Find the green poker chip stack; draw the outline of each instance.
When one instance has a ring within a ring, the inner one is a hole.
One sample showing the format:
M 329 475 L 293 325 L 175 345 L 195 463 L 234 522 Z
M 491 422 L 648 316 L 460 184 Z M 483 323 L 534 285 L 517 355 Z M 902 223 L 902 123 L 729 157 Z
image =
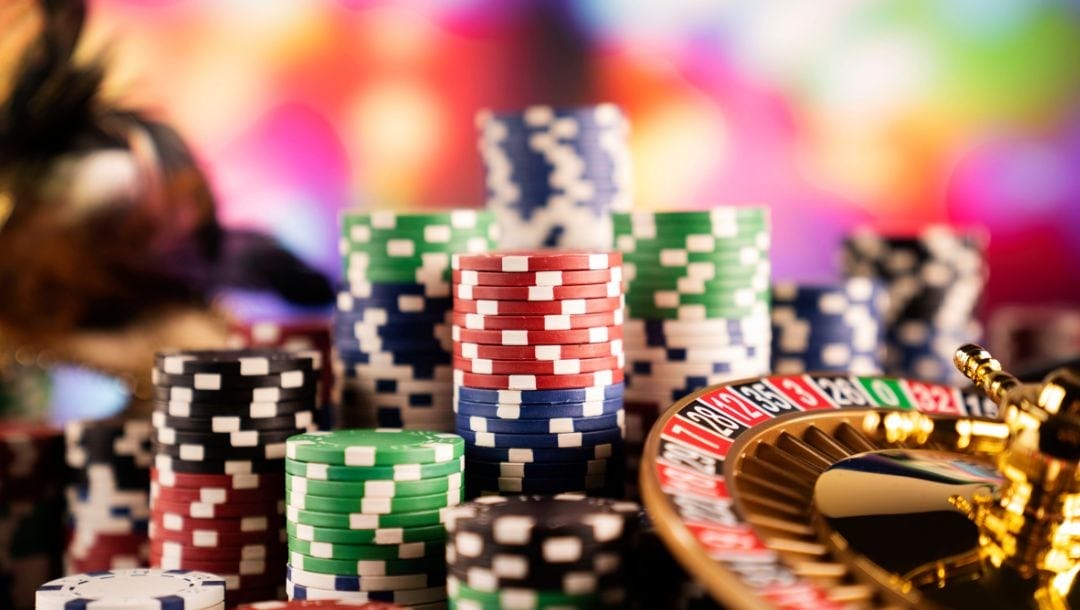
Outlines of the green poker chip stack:
M 446 598 L 432 592 L 445 585 L 446 512 L 461 502 L 464 439 L 454 434 L 414 430 L 384 429 L 349 429 L 302 434 L 289 438 L 286 445 L 286 527 L 289 552 L 288 589 L 293 595 L 303 591 L 308 597 L 333 596 L 335 591 L 379 591 L 394 599 L 437 596 L 436 602 Z
M 707 385 L 765 374 L 769 371 L 770 328 L 770 227 L 768 211 L 760 207 L 720 207 L 706 210 L 614 213 L 614 243 L 623 256 L 625 302 L 624 347 L 627 368 L 624 401 L 627 418 L 627 451 L 633 456 L 643 448 L 644 432 L 650 429 L 658 414 L 685 395 Z M 628 480 L 637 480 L 630 471 Z

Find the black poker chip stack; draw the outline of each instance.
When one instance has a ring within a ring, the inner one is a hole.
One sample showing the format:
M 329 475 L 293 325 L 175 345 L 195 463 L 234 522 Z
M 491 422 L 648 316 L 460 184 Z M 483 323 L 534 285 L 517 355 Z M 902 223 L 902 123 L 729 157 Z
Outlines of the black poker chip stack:
M 93 572 L 123 568 L 145 567 L 149 562 L 147 537 L 149 518 L 149 470 L 153 455 L 151 445 L 151 424 L 148 420 L 113 418 L 70 422 L 65 427 L 65 454 L 71 477 L 66 491 L 70 536 L 65 557 L 67 573 Z
M 221 575 L 226 583 L 228 605 L 283 596 L 286 559 L 284 524 L 284 463 L 286 438 L 314 429 L 322 362 L 320 352 L 292 352 L 275 349 L 166 352 L 157 355 L 153 375 L 155 405 L 153 416 L 155 457 L 151 477 L 150 559 L 152 567 L 205 571 Z
M 483 497 L 450 510 L 447 515 L 447 585 L 452 607 L 514 608 L 527 607 L 594 608 L 626 608 L 632 605 L 631 584 L 635 568 L 632 560 L 640 522 L 640 506 L 633 502 L 588 497 L 578 494 L 563 494 L 554 496 Z

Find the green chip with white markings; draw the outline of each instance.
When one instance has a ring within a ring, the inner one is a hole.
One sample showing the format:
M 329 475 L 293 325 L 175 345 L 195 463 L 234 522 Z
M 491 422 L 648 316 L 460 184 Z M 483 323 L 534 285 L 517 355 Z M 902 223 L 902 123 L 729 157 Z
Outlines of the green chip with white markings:
M 464 439 L 455 434 L 416 430 L 382 429 L 345 429 L 336 431 L 312 432 L 293 436 L 288 439 L 286 449 L 288 458 L 296 461 L 360 467 L 411 464 L 432 464 L 452 461 L 462 456 L 464 451 Z
M 322 496 L 369 497 L 397 497 L 427 495 L 445 492 L 462 487 L 462 473 L 456 472 L 443 477 L 424 479 L 413 481 L 374 480 L 351 482 L 327 481 L 292 475 L 286 477 L 286 490 L 301 494 L 310 494 Z
M 295 523 L 314 526 L 343 529 L 369 530 L 396 527 L 411 527 L 443 524 L 447 507 L 436 509 L 407 512 L 397 512 L 386 514 L 343 513 L 305 510 L 290 506 L 286 510 L 287 519 Z
M 404 481 L 416 481 L 444 477 L 464 471 L 464 457 L 435 464 L 401 464 L 389 466 L 375 466 L 360 468 L 350 466 L 330 465 L 322 463 L 297 461 L 289 459 L 285 459 L 285 471 L 289 474 L 306 478 L 310 480 L 354 482 L 377 480 Z
M 430 554 L 404 558 L 385 558 L 377 553 L 373 555 L 372 550 L 377 551 L 392 546 L 372 544 L 344 544 L 329 542 L 310 542 L 296 538 L 288 538 L 289 557 L 301 557 L 304 565 L 292 565 L 303 570 L 326 573 L 327 568 L 336 570 L 328 573 L 356 575 L 361 578 L 367 575 L 406 574 L 424 571 L 434 566 L 446 565 L 446 544 L 442 542 L 417 542 L 413 545 L 426 545 Z M 308 564 L 310 560 L 336 561 L 336 565 L 328 564 Z
M 353 530 L 310 526 L 286 521 L 287 535 L 311 542 L 325 542 L 361 545 L 398 545 L 411 542 L 444 541 L 446 537 L 446 528 L 442 525 L 421 526 L 409 528 L 390 528 L 375 530 Z
M 462 487 L 437 494 L 383 498 L 366 498 L 322 496 L 286 491 L 286 505 L 298 509 L 325 512 L 333 512 L 345 514 L 358 513 L 369 515 L 384 515 L 397 512 L 412 512 L 438 509 L 459 504 L 463 496 Z

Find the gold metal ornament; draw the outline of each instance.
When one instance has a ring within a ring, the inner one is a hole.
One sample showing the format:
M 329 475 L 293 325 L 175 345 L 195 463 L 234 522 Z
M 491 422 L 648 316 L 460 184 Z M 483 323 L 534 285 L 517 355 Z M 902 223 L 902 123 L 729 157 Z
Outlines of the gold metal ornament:
M 956 352 L 956 367 L 977 386 L 969 391 L 906 379 L 833 375 L 772 376 L 706 388 L 679 401 L 655 425 L 647 441 L 641 478 L 643 500 L 667 545 L 716 600 L 731 608 L 906 608 L 1052 609 L 1080 607 L 1075 584 L 1080 565 L 1080 500 L 1077 477 L 1080 460 L 1080 375 L 1067 369 L 1054 372 L 1039 384 L 1023 384 L 979 346 L 965 345 Z

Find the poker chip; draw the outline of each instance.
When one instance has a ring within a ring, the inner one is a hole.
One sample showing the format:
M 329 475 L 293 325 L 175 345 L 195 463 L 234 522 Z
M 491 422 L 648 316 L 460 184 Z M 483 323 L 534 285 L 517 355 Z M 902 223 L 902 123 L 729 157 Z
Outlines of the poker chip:
M 66 462 L 74 474 L 66 490 L 70 536 L 65 555 L 66 570 L 73 573 L 92 572 L 146 565 L 148 560 L 147 541 L 149 510 L 149 467 L 152 460 L 150 423 L 144 420 L 117 418 L 68 422 L 64 429 Z
M 447 527 L 450 540 L 447 550 L 448 592 L 453 603 L 476 603 L 483 607 L 542 607 L 566 604 L 570 607 L 619 607 L 627 601 L 618 591 L 626 588 L 633 572 L 622 562 L 633 553 L 641 509 L 636 503 L 587 497 L 581 494 L 561 494 L 552 496 L 485 497 L 448 511 Z
M 623 320 L 622 309 L 609 312 L 582 314 L 559 314 L 524 316 L 490 315 L 453 312 L 451 319 L 453 323 L 463 329 L 484 330 L 565 330 L 611 326 L 621 324 Z
M 622 369 L 611 369 L 572 375 L 547 375 L 529 374 L 489 375 L 470 373 L 459 370 L 455 371 L 455 384 L 484 389 L 534 390 L 577 389 L 577 388 L 604 387 L 623 382 L 624 375 Z
M 867 278 L 850 278 L 843 282 L 831 285 L 818 285 L 778 283 L 773 286 L 771 362 L 773 371 L 778 374 L 795 374 L 809 372 L 842 372 L 863 375 L 881 374 L 884 354 L 884 311 L 887 300 L 883 285 Z
M 453 296 L 455 300 L 485 301 L 489 300 L 506 301 L 559 301 L 573 299 L 619 298 L 623 293 L 620 280 L 604 283 L 554 286 L 475 286 L 458 284 L 453 287 Z
M 479 477 L 487 479 L 500 478 L 504 477 L 521 479 L 525 478 L 554 479 L 562 476 L 581 477 L 619 471 L 623 467 L 617 456 L 611 456 L 613 458 L 589 460 L 579 463 L 531 463 L 493 462 L 478 460 L 470 460 L 469 466 L 471 477 Z
M 153 432 L 153 467 L 151 471 L 149 549 L 150 565 L 161 568 L 203 570 L 223 576 L 229 605 L 272 594 L 282 582 L 287 557 L 283 463 L 289 438 L 313 430 L 322 368 L 321 352 L 260 348 L 254 349 L 166 352 L 155 357 Z
M 624 299 L 619 297 L 568 299 L 554 301 L 489 300 L 472 300 L 458 299 L 453 304 L 453 311 L 457 313 L 478 314 L 487 316 L 538 315 L 578 315 L 616 311 L 624 306 Z
M 494 247 L 499 232 L 493 215 L 485 211 L 454 210 L 442 212 L 347 212 L 343 215 L 340 247 L 343 263 L 343 277 L 332 322 L 336 379 L 333 394 L 336 426 L 351 428 L 387 427 L 447 431 L 452 431 L 450 364 L 450 289 L 451 257 L 456 253 L 481 253 Z M 430 384 L 404 389 L 400 384 L 413 384 L 430 380 Z M 405 408 L 413 406 L 428 408 L 426 412 L 412 412 Z
M 501 252 L 494 256 L 488 253 L 468 254 L 455 254 L 451 261 L 453 269 L 458 270 L 517 272 L 560 271 L 583 270 L 600 270 L 620 266 L 622 258 L 619 252 L 596 252 L 584 251 L 576 252 L 564 250 L 554 252 L 543 250 L 519 251 Z
M 432 587 L 424 589 L 413 589 L 393 591 L 376 591 L 370 592 L 346 590 L 331 590 L 305 586 L 286 580 L 286 590 L 290 599 L 301 600 L 331 599 L 335 600 L 368 601 L 377 600 L 405 604 L 415 610 L 424 608 L 430 603 L 438 607 L 439 601 L 424 601 L 427 600 L 444 600 L 446 596 L 446 590 L 445 586 Z
M 592 447 L 598 445 L 617 444 L 622 440 L 623 432 L 618 426 L 610 428 L 586 432 L 575 432 L 540 434 L 476 432 L 459 429 L 459 433 L 471 445 L 479 448 L 490 447 L 506 447 L 539 449 Z
M 608 386 L 554 390 L 499 390 L 475 388 L 461 386 L 455 387 L 455 397 L 460 401 L 468 401 L 490 403 L 502 405 L 515 405 L 534 404 L 538 405 L 551 404 L 573 403 L 587 401 L 602 401 L 622 398 L 624 394 L 624 386 L 620 384 L 613 384 Z
M 622 452 L 622 443 L 603 443 L 592 446 L 553 448 L 508 447 L 482 447 L 471 445 L 466 448 L 466 457 L 467 461 L 477 460 L 484 461 L 523 463 L 580 463 L 598 459 L 608 459 Z
M 547 287 L 598 284 L 622 281 L 622 268 L 617 266 L 598 270 L 573 271 L 497 272 L 454 270 L 451 275 L 452 283 L 461 286 L 505 286 L 528 287 Z
M 593 417 L 567 418 L 550 417 L 541 419 L 492 419 L 479 416 L 467 416 L 459 415 L 456 419 L 456 424 L 459 429 L 480 433 L 527 434 L 537 434 L 544 435 L 605 430 L 623 426 L 624 415 L 622 411 L 617 411 L 608 415 L 601 415 Z
M 916 235 L 884 236 L 867 229 L 859 230 L 845 240 L 843 246 L 843 268 L 846 277 L 868 278 L 880 282 L 888 298 L 884 312 L 885 338 L 884 373 L 945 383 L 961 383 L 966 381 L 951 363 L 956 345 L 975 342 L 981 334 L 976 315 L 988 274 L 986 259 L 987 235 L 982 231 L 942 225 L 930 225 Z M 832 353 L 836 360 L 843 355 Z
M 65 610 L 78 607 L 95 608 L 123 608 L 133 610 L 208 610 L 219 607 L 225 602 L 225 582 L 216 574 L 193 571 L 167 571 L 151 569 L 127 569 L 71 575 L 47 582 L 38 587 L 35 597 L 35 607 L 39 610 Z
M 486 170 L 487 206 L 497 217 L 501 231 L 500 248 L 585 248 L 585 252 L 568 250 L 566 256 L 557 258 L 544 252 L 510 252 L 512 259 L 495 261 L 470 258 L 460 258 L 462 267 L 524 272 L 545 270 L 596 269 L 598 264 L 613 265 L 618 260 L 595 251 L 610 249 L 610 212 L 631 207 L 631 163 L 627 139 L 628 123 L 617 107 L 608 103 L 590 107 L 558 109 L 544 106 L 533 106 L 514 113 L 480 112 L 477 116 L 480 151 Z
M 555 330 L 550 331 L 518 329 L 508 330 L 480 330 L 466 329 L 456 325 L 452 326 L 452 336 L 454 341 L 495 345 L 519 346 L 557 344 L 573 344 L 604 343 L 623 338 L 621 324 L 609 326 L 594 327 L 585 329 Z
M 458 435 L 431 431 L 379 429 L 347 429 L 295 436 L 288 441 L 286 492 L 286 527 L 289 550 L 289 592 L 295 598 L 316 594 L 326 596 L 337 590 L 355 593 L 386 592 L 389 600 L 413 599 L 419 603 L 445 601 L 445 564 L 439 551 L 445 546 L 446 532 L 443 522 L 446 510 L 461 503 L 463 492 L 464 440 Z M 439 592 L 431 595 L 415 593 L 431 589 Z
M 574 419 L 598 417 L 608 415 L 616 415 L 623 408 L 623 401 L 620 397 L 615 399 L 561 403 L 523 404 L 504 404 L 464 401 L 459 400 L 455 406 L 456 417 L 479 417 L 491 420 L 542 420 L 568 418 Z

